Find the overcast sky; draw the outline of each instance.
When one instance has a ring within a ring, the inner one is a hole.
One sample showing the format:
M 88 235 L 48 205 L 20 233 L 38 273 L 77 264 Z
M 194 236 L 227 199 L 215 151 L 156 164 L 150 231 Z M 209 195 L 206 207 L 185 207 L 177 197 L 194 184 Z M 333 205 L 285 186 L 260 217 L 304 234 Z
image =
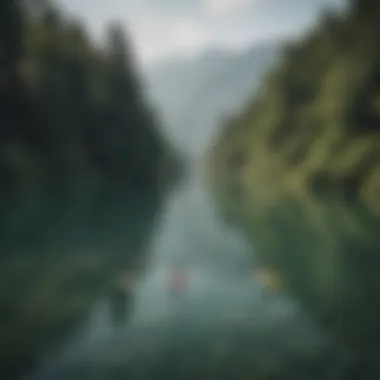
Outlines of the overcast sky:
M 293 36 L 301 33 L 315 21 L 321 9 L 327 6 L 337 7 L 341 5 L 344 0 L 55 0 L 63 5 L 69 11 L 85 19 L 89 26 L 92 33 L 97 39 L 101 39 L 104 26 L 109 20 L 117 20 L 125 24 L 133 38 L 139 58 L 145 63 L 153 62 L 171 56 L 178 56 L 197 53 L 205 49 L 213 47 L 245 47 L 260 41 L 282 37 Z

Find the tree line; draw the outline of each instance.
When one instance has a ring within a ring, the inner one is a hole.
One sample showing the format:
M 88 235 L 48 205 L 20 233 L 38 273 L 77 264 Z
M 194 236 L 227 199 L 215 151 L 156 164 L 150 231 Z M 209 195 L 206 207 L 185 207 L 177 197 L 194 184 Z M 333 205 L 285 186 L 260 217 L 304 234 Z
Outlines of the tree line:
M 81 22 L 67 16 L 48 1 L 38 0 L 23 2 L 19 0 L 4 0 L 0 6 L 0 30 L 2 41 L 0 84 L 0 202 L 4 217 L 2 223 L 3 231 L 35 223 L 35 216 L 40 215 L 47 198 L 53 202 L 66 204 L 75 193 L 82 192 L 89 197 L 102 192 L 115 192 L 122 194 L 145 191 L 155 192 L 165 180 L 165 169 L 173 157 L 172 149 L 161 133 L 154 112 L 144 100 L 144 91 L 137 74 L 130 40 L 120 25 L 113 23 L 108 26 L 106 48 L 102 49 L 92 42 Z

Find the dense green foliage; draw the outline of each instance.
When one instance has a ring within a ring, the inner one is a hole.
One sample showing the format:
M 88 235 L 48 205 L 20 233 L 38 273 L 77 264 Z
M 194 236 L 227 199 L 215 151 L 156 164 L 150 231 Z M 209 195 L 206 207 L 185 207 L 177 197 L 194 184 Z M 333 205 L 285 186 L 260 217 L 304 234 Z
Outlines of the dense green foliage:
M 13 215 L 15 205 L 24 202 L 28 203 L 47 196 L 65 195 L 83 189 L 94 193 L 100 190 L 113 189 L 123 192 L 129 191 L 154 190 L 159 186 L 169 148 L 158 129 L 152 112 L 144 102 L 142 89 L 137 80 L 127 39 L 119 25 L 113 25 L 109 28 L 107 48 L 102 51 L 91 43 L 81 25 L 45 4 L 38 12 L 38 17 L 32 17 L 38 11 L 32 7 L 22 13 L 15 0 L 2 3 L 1 22 L 5 39 L 5 61 L 2 68 L 2 76 L 0 121 L 1 129 L 0 142 L 2 197 L 7 200 L 8 211 Z M 41 2 L 29 2 L 36 5 Z
M 379 194 L 380 160 L 380 51 L 377 38 L 380 34 L 380 2 L 355 0 L 343 15 L 325 14 L 318 27 L 298 45 L 289 46 L 280 65 L 263 82 L 258 95 L 250 103 L 244 113 L 226 123 L 209 155 L 209 173 L 213 190 L 227 219 L 244 228 L 252 238 L 264 264 L 278 269 L 284 276 L 288 289 L 299 296 L 307 307 L 319 315 L 322 321 L 333 329 L 346 345 L 359 349 L 380 345 L 378 298 L 380 294 L 378 278 L 380 274 L 380 199 Z
M 128 39 L 117 24 L 109 27 L 107 49 L 102 50 L 92 43 L 80 23 L 66 17 L 46 1 L 30 1 L 6 0 L 0 2 L 0 36 L 1 40 L 0 83 L 0 245 L 0 371 L 2 378 L 12 378 L 30 363 L 58 337 L 87 313 L 100 293 L 106 290 L 116 270 L 123 269 L 134 271 L 142 266 L 145 254 L 142 244 L 150 229 L 173 168 L 174 154 L 161 134 L 152 111 L 144 102 L 143 89 L 138 82 Z

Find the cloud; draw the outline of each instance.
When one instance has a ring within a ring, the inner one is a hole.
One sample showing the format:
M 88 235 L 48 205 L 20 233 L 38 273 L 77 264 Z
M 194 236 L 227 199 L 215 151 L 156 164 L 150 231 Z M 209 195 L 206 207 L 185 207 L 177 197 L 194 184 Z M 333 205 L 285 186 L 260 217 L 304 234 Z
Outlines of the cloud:
M 197 13 L 201 9 L 203 0 L 129 0 L 132 1 L 136 1 L 149 7 L 165 13 L 178 14 L 185 15 L 183 14 Z
M 165 25 L 164 20 L 156 21 L 160 23 L 163 22 L 162 28 L 158 28 L 156 23 L 153 29 L 145 29 L 145 32 L 139 34 L 138 46 L 139 54 L 143 61 L 151 61 L 161 56 L 170 55 L 174 52 L 180 55 L 191 55 L 195 54 L 206 47 L 212 34 L 205 26 L 191 18 L 184 17 L 175 19 Z
M 227 15 L 232 13 L 236 14 L 248 9 L 252 5 L 253 1 L 251 0 L 205 0 L 205 8 L 210 12 L 218 15 Z
M 180 47 L 193 49 L 198 47 L 206 42 L 207 38 L 207 31 L 199 24 L 189 19 L 178 20 L 173 26 L 172 31 L 172 38 L 176 45 Z
M 317 14 L 323 6 L 342 4 L 345 0 L 107 0 L 105 4 L 104 0 L 54 0 L 62 5 L 70 12 L 85 19 L 93 35 L 97 38 L 101 38 L 103 27 L 109 21 L 115 19 L 124 23 L 132 36 L 139 55 L 145 62 L 162 59 L 169 56 L 175 56 L 195 53 L 201 49 L 212 48 L 216 45 L 220 47 L 236 47 L 249 44 L 269 37 L 284 36 L 297 32 L 302 33 L 306 25 L 311 25 Z

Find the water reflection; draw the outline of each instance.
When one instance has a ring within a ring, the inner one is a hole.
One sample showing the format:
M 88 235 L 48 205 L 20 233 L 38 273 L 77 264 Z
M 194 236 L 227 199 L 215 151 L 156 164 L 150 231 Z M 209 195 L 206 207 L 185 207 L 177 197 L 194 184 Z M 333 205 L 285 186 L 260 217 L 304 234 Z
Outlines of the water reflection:
M 128 320 L 132 310 L 133 306 L 134 290 L 133 277 L 129 271 L 125 270 L 118 273 L 112 286 L 109 296 L 109 306 L 113 324 L 117 326 L 124 323 Z
M 147 248 L 149 252 L 149 265 L 144 276 L 136 283 L 125 274 L 120 278 L 121 285 L 111 298 L 107 296 L 100 300 L 78 334 L 61 347 L 57 355 L 45 357 L 32 379 L 86 379 L 101 378 L 113 380 L 124 379 L 148 379 L 207 378 L 216 379 L 245 378 L 249 375 L 261 379 L 320 378 L 330 358 L 326 359 L 332 344 L 317 328 L 293 300 L 277 291 L 261 285 L 252 274 L 257 264 L 251 259 L 251 249 L 242 237 L 227 229 L 215 216 L 196 174 L 185 182 L 174 192 L 156 223 L 152 240 Z M 171 291 L 171 275 L 178 270 L 185 274 L 186 280 L 177 292 Z
M 57 198 L 44 204 L 39 203 L 38 212 L 32 213 L 27 209 L 13 210 L 12 215 L 19 214 L 18 223 L 7 223 L 6 236 L 1 236 L 2 250 L 0 257 L 0 338 L 2 342 L 0 356 L 2 377 L 12 379 L 25 369 L 32 367 L 36 357 L 43 357 L 46 351 L 52 352 L 72 336 L 74 327 L 82 323 L 86 318 L 88 313 L 104 294 L 109 294 L 113 279 L 120 269 L 126 267 L 137 273 L 144 264 L 141 260 L 145 241 L 152 227 L 159 208 L 159 201 L 155 194 L 113 194 L 102 194 L 102 200 L 91 199 L 90 203 L 67 201 Z M 84 194 L 77 194 L 77 200 L 84 198 Z

